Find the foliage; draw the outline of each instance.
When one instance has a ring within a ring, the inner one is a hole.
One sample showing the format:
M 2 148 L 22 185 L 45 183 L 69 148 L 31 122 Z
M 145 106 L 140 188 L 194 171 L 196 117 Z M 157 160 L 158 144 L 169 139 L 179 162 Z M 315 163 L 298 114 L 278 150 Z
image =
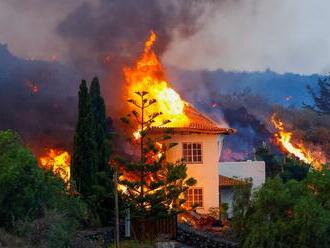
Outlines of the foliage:
M 108 162 L 110 154 L 110 148 L 111 144 L 106 140 L 108 139 L 107 134 L 107 129 L 106 116 L 104 99 L 101 95 L 100 90 L 100 86 L 98 78 L 94 77 L 91 83 L 90 92 L 91 110 L 94 116 L 95 132 L 95 141 L 97 145 L 98 154 L 97 155 L 97 163 L 98 171 L 105 171 L 108 167 Z
M 74 147 L 72 159 L 71 174 L 78 191 L 85 196 L 92 194 L 92 186 L 96 184 L 97 161 L 97 145 L 95 141 L 95 127 L 94 116 L 91 109 L 91 104 L 86 81 L 82 80 L 80 87 L 79 96 L 79 105 L 78 120 L 75 133 L 74 142 Z
M 257 159 L 265 162 L 266 168 L 266 177 L 274 177 L 279 176 L 285 181 L 292 179 L 298 180 L 298 181 L 302 180 L 306 177 L 308 172 L 311 166 L 299 160 L 288 156 L 284 157 L 277 156 L 270 151 L 267 146 L 263 146 L 256 150 L 256 155 Z
M 329 115 L 330 113 L 330 76 L 326 76 L 328 77 L 319 78 L 318 82 L 319 90 L 319 96 L 309 85 L 307 88 L 314 101 L 314 106 L 307 106 L 309 107 L 318 113 L 322 114 L 323 115 Z
M 330 243 L 330 238 L 328 234 L 330 230 L 330 201 L 328 188 L 330 185 L 330 173 L 327 169 L 322 171 L 313 171 L 308 174 L 307 178 L 301 181 L 291 180 L 284 182 L 279 178 L 268 179 L 263 187 L 259 191 L 255 192 L 251 200 L 247 199 L 245 203 L 248 207 L 246 212 L 235 212 L 234 216 L 237 220 L 241 218 L 242 222 L 240 226 L 232 225 L 239 233 L 242 247 L 329 247 Z M 239 208 L 239 205 L 234 206 Z
M 0 226 L 12 231 L 25 226 L 21 223 L 34 223 L 39 219 L 46 219 L 49 212 L 57 212 L 64 216 L 61 225 L 66 225 L 63 228 L 68 236 L 71 233 L 81 224 L 85 217 L 86 213 L 86 209 L 85 204 L 76 198 L 67 194 L 63 181 L 52 174 L 48 172 L 43 172 L 38 166 L 36 160 L 30 151 L 24 147 L 19 136 L 11 131 L 2 131 L 0 134 Z M 67 238 L 56 234 L 58 242 L 61 242 Z M 18 232 L 22 236 L 27 235 L 27 232 Z M 59 229 L 53 230 L 54 232 Z
M 234 189 L 233 201 L 232 206 L 232 211 L 233 216 L 232 221 L 232 225 L 234 230 L 241 235 L 243 235 L 244 231 L 246 228 L 246 222 L 249 215 L 250 205 L 251 189 L 252 183 L 251 179 L 245 179 L 245 184 L 236 186 Z
M 109 220 L 111 220 L 113 215 L 113 180 L 113 172 L 108 164 L 110 156 L 112 143 L 110 134 L 108 132 L 106 117 L 106 112 L 104 100 L 100 92 L 100 86 L 98 78 L 94 77 L 91 83 L 90 90 L 91 111 L 94 116 L 95 132 L 95 142 L 97 146 L 97 166 L 96 183 L 93 187 L 93 194 L 89 198 L 90 203 L 96 211 L 101 221 L 104 225 L 109 225 Z
M 255 153 L 257 160 L 261 160 L 265 162 L 266 168 L 265 166 L 266 172 L 266 177 L 273 177 L 277 175 L 281 172 L 281 165 L 280 161 L 276 157 L 270 150 L 266 145 L 264 145 L 257 149 Z
M 32 221 L 21 221 L 17 223 L 16 227 L 20 235 L 24 237 L 28 245 L 32 247 L 47 247 L 51 248 L 64 247 L 69 247 L 72 240 L 79 225 L 79 222 L 66 218 L 68 217 L 65 213 L 61 213 L 56 210 L 46 210 L 43 217 L 36 219 Z
M 294 179 L 298 181 L 300 181 L 306 178 L 308 173 L 310 169 L 310 165 L 306 164 L 303 162 L 297 159 L 289 157 L 286 157 L 284 161 L 283 160 L 282 171 L 280 175 L 284 182 Z
M 162 114 L 157 112 L 145 117 L 144 110 L 156 102 L 156 99 L 148 99 L 148 92 L 135 92 L 140 98 L 139 102 L 133 100 L 129 100 L 136 108 L 126 116 L 122 118 L 123 122 L 130 126 L 139 130 L 139 137 L 138 141 L 135 140 L 131 141 L 139 146 L 139 161 L 118 161 L 124 165 L 123 176 L 119 183 L 126 188 L 124 196 L 122 197 L 126 198 L 135 215 L 140 216 L 152 216 L 165 215 L 179 210 L 184 202 L 181 196 L 188 188 L 196 183 L 196 179 L 188 178 L 186 165 L 183 160 L 175 163 L 170 163 L 165 161 L 166 150 L 171 148 L 176 145 L 170 142 L 170 129 L 156 137 L 151 131 L 156 118 Z M 165 119 L 162 125 L 165 125 L 171 121 Z
M 90 207 L 94 219 L 99 219 L 104 224 L 108 224 L 113 214 L 113 185 L 112 181 L 113 175 L 112 171 L 108 164 L 111 151 L 111 138 L 107 131 L 106 111 L 103 97 L 101 96 L 99 80 L 96 76 L 92 81 L 89 91 L 85 80 L 81 82 L 79 94 L 79 111 L 74 143 L 74 149 L 71 169 L 74 181 L 78 191 L 80 192 Z

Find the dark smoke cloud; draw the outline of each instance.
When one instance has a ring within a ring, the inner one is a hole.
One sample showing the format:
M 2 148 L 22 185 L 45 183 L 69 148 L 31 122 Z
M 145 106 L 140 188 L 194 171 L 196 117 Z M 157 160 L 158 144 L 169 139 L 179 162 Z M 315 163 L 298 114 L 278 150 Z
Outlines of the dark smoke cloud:
M 81 5 L 71 13 L 59 25 L 57 29 L 58 33 L 66 43 L 68 47 L 70 62 L 86 75 L 91 75 L 96 74 L 102 77 L 103 85 L 103 89 L 109 108 L 113 110 L 112 103 L 116 102 L 116 107 L 121 102 L 127 102 L 120 97 L 123 96 L 122 69 L 124 65 L 130 65 L 143 51 L 144 42 L 148 37 L 151 30 L 157 34 L 158 38 L 155 47 L 157 53 L 160 57 L 166 50 L 174 35 L 178 34 L 182 37 L 187 37 L 195 33 L 202 25 L 201 17 L 207 10 L 208 5 L 216 3 L 212 1 L 187 1 L 171 0 L 167 1 L 157 0 L 114 0 L 110 1 L 106 0 L 102 0 L 96 5 L 85 3 Z
M 102 0 L 98 1 L 90 0 L 63 0 L 55 1 L 33 0 L 2 0 L 0 4 L 0 41 L 8 42 L 11 49 L 29 59 L 23 59 L 13 56 L 4 45 L 0 45 L 0 129 L 13 129 L 19 132 L 27 143 L 35 150 L 49 146 L 56 146 L 69 149 L 72 144 L 77 108 L 77 94 L 79 81 L 83 77 L 89 79 L 96 74 L 100 77 L 109 112 L 114 115 L 113 119 L 120 119 L 116 114 L 120 108 L 120 103 L 126 106 L 126 101 L 117 101 L 123 95 L 122 70 L 123 66 L 132 63 L 143 50 L 143 45 L 151 30 L 155 31 L 158 36 L 156 51 L 160 56 L 166 50 L 174 35 L 179 33 L 181 37 L 187 37 L 197 31 L 203 23 L 201 19 L 207 8 L 214 1 L 148 0 Z M 58 59 L 63 59 L 68 65 L 31 59 L 32 57 L 49 59 L 53 55 L 58 55 Z M 33 87 L 37 87 L 39 92 L 34 92 Z
M 15 57 L 7 50 L 6 46 L 0 44 L 0 130 L 13 129 L 21 134 L 25 142 L 36 152 L 42 152 L 42 148 L 49 147 L 59 147 L 69 149 L 72 139 L 77 101 L 75 92 L 78 86 L 80 77 L 67 67 L 55 62 L 49 62 L 25 60 Z

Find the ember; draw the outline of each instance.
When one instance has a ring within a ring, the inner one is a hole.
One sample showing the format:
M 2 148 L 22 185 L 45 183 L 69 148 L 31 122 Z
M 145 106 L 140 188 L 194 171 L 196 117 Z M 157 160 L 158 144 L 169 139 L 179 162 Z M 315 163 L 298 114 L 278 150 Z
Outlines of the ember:
M 39 158 L 39 161 L 40 167 L 46 170 L 51 170 L 54 174 L 60 176 L 58 177 L 62 178 L 65 183 L 69 183 L 70 179 L 70 166 L 71 158 L 68 152 L 66 151 L 54 149 L 49 149 L 46 155 Z
M 323 155 L 322 154 L 313 152 L 307 149 L 302 142 L 298 143 L 294 143 L 292 139 L 293 133 L 285 130 L 284 123 L 280 120 L 276 114 L 277 113 L 274 113 L 271 118 L 271 120 L 275 128 L 277 129 L 277 133 L 275 133 L 275 138 L 277 143 L 280 144 L 283 149 L 287 152 L 291 154 L 308 164 L 310 164 L 316 169 L 321 169 L 323 164 L 325 163 L 325 159 Z

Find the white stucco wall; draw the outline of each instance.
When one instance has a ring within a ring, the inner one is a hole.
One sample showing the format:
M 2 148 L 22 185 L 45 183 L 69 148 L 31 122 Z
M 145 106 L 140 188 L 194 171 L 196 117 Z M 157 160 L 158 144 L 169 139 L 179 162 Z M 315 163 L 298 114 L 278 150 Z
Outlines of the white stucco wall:
M 187 164 L 188 170 L 188 176 L 193 177 L 197 180 L 197 185 L 194 186 L 203 188 L 203 208 L 199 208 L 197 212 L 207 213 L 210 207 L 219 207 L 219 187 L 218 166 L 218 162 L 220 155 L 222 147 L 223 141 L 223 135 L 204 134 L 176 133 L 170 136 L 173 138 L 169 141 L 178 143 L 178 145 L 170 149 L 167 153 L 166 157 L 167 161 L 172 162 L 182 159 L 183 155 L 182 148 L 182 143 L 189 142 L 198 143 L 202 143 L 202 164 Z
M 240 179 L 248 178 L 252 178 L 253 182 L 253 189 L 255 189 L 262 185 L 265 181 L 265 162 L 263 161 L 244 161 L 242 162 L 220 162 L 219 165 L 219 172 L 218 170 L 219 175 L 221 175 L 233 178 L 242 178 Z

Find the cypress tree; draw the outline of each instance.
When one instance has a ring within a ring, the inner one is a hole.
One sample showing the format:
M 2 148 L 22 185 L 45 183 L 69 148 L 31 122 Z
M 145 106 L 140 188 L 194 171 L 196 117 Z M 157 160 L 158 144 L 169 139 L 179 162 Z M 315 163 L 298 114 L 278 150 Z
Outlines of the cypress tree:
M 95 140 L 97 147 L 98 151 L 97 156 L 98 156 L 97 160 L 97 168 L 99 172 L 103 171 L 107 168 L 108 158 L 109 160 L 110 146 L 107 136 L 107 129 L 105 105 L 104 100 L 100 93 L 100 88 L 99 79 L 96 77 L 94 77 L 91 83 L 90 90 L 90 94 L 91 106 L 93 114 L 96 132 L 95 133 Z
M 113 215 L 113 181 L 112 183 L 113 174 L 111 169 L 108 164 L 109 156 L 110 158 L 111 143 L 110 134 L 109 136 L 106 117 L 106 113 L 104 100 L 100 92 L 100 84 L 98 78 L 94 77 L 91 83 L 89 95 L 91 104 L 91 109 L 93 116 L 95 128 L 94 139 L 96 145 L 97 151 L 97 169 L 96 178 L 97 180 L 96 187 L 94 187 L 93 196 L 91 200 L 92 205 L 95 210 L 101 221 L 104 225 L 110 225 Z
M 90 194 L 92 187 L 96 182 L 97 160 L 97 145 L 95 141 L 95 134 L 96 132 L 90 98 L 88 91 L 87 85 L 85 80 L 82 80 L 80 87 L 79 96 L 79 107 L 78 120 L 75 133 L 74 142 L 74 148 L 73 152 L 71 169 L 72 173 L 72 178 L 75 182 L 76 188 L 79 192 L 86 196 Z

